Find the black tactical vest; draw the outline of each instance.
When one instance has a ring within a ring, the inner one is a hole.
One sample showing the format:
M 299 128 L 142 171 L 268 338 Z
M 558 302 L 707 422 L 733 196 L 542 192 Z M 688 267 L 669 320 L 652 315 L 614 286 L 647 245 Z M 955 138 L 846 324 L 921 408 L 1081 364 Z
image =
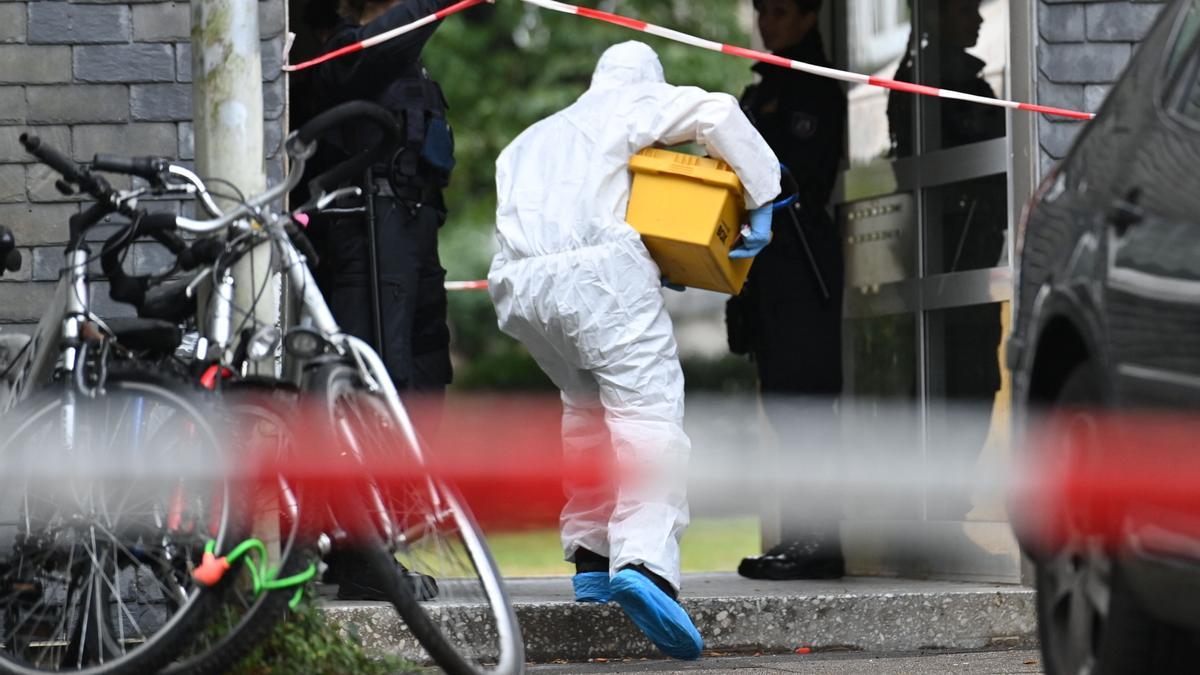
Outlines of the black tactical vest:
M 447 186 L 455 164 L 453 134 L 447 118 L 448 105 L 440 86 L 420 67 L 419 76 L 399 78 L 390 82 L 375 101 L 393 113 L 401 129 L 401 143 L 387 167 L 377 167 L 377 176 L 386 176 L 398 195 L 408 188 L 441 190 Z

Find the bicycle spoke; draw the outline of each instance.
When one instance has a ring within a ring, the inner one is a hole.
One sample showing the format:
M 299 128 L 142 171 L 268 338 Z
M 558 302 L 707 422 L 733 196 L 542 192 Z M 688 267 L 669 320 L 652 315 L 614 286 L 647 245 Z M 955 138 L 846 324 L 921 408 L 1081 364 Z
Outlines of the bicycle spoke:
M 175 593 L 180 593 L 183 598 L 186 599 L 186 591 L 180 586 L 168 586 L 155 576 L 151 575 L 165 598 L 177 597 Z M 131 559 L 137 560 L 134 554 L 126 545 L 119 541 L 115 535 L 106 531 L 105 534 L 112 538 L 114 546 Z M 159 565 L 149 567 L 163 567 L 166 561 L 155 557 L 154 561 Z M 138 565 L 135 570 L 141 568 Z

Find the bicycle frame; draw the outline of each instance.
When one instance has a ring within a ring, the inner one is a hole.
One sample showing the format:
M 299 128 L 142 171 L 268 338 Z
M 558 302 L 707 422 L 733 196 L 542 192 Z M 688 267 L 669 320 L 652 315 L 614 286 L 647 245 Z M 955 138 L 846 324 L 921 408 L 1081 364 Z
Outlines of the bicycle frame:
M 245 219 L 252 216 L 264 224 L 263 230 L 281 262 L 281 270 L 292 289 L 298 289 L 301 315 L 297 325 L 309 324 L 331 344 L 338 354 L 351 360 L 368 386 L 382 395 L 403 436 L 403 440 L 410 445 L 420 461 L 425 459 L 417 433 L 381 358 L 370 345 L 351 335 L 345 334 L 337 323 L 304 257 L 285 231 L 285 222 L 290 222 L 289 216 L 271 212 L 263 208 L 295 187 L 304 171 L 307 154 L 296 155 L 288 176 L 283 182 L 242 206 L 221 214 L 211 200 L 206 186 L 195 174 L 170 168 L 171 173 L 186 180 L 204 201 L 204 206 L 215 218 L 210 221 L 199 221 L 179 217 L 176 222 L 181 229 L 198 234 L 214 232 L 226 227 L 246 232 Z M 228 365 L 226 357 L 234 339 L 234 280 L 227 270 L 220 270 L 219 282 L 212 290 L 202 351 L 216 350 L 221 365 Z M 332 201 L 332 195 L 328 195 L 318 203 L 320 207 Z
M 86 324 L 93 323 L 108 332 L 103 322 L 90 311 L 91 301 L 88 268 L 90 253 L 83 245 L 84 233 L 78 232 L 64 254 L 66 259 L 51 303 L 39 322 L 29 342 L 10 370 L 10 388 L 7 395 L 0 396 L 0 415 L 8 412 L 32 392 L 49 384 L 56 370 L 61 369 L 71 385 L 67 389 L 90 397 L 97 393 L 81 385 L 75 376 L 77 369 L 83 365 L 79 362 Z M 185 168 L 172 166 L 170 173 L 188 182 L 178 187 L 188 194 L 197 194 L 205 208 L 211 210 L 216 207 L 208 190 L 197 190 L 192 181 L 200 182 L 196 175 Z M 117 202 L 134 202 L 147 190 L 137 189 L 117 194 Z
M 389 415 L 417 461 L 423 465 L 426 458 L 415 427 L 381 358 L 372 347 L 362 340 L 342 331 L 321 291 L 305 258 L 288 235 L 284 226 L 286 216 L 270 216 L 262 232 L 269 240 L 280 262 L 280 272 L 286 275 L 288 286 L 298 295 L 299 307 L 297 326 L 309 327 L 319 333 L 332 348 L 333 352 L 356 370 L 364 383 L 383 400 Z M 217 269 L 218 282 L 212 290 L 207 312 L 208 336 L 198 350 L 214 356 L 218 366 L 227 367 L 236 366 L 228 360 L 234 349 L 235 320 L 233 302 L 236 280 L 225 269 Z M 391 517 L 380 493 L 367 497 L 378 502 L 372 510 L 381 534 L 393 545 L 405 543 L 419 537 L 420 533 L 404 532 Z M 431 476 L 426 476 L 429 496 L 434 504 L 441 504 L 439 493 Z M 335 532 L 341 529 L 337 514 L 333 512 L 333 521 L 326 524 L 332 528 L 325 536 L 336 540 Z M 297 362 L 297 372 L 303 372 L 310 362 Z
M 382 359 L 374 349 L 363 340 L 343 332 L 319 287 L 306 259 L 288 235 L 285 225 L 290 222 L 289 216 L 260 209 L 253 216 L 263 224 L 256 236 L 269 240 L 278 261 L 278 272 L 286 276 L 288 286 L 299 300 L 297 319 L 291 327 L 302 326 L 316 331 L 332 348 L 333 353 L 355 368 L 366 386 L 381 397 L 392 420 L 417 461 L 424 464 L 426 457 L 414 424 L 402 402 Z M 227 266 L 215 270 L 215 283 L 209 290 L 209 300 L 200 321 L 205 330 L 197 346 L 197 356 L 202 360 L 212 357 L 214 365 L 233 369 L 232 356 L 236 351 L 238 320 L 233 302 L 237 282 Z M 387 514 L 387 509 L 376 509 L 381 520 L 377 524 L 393 544 L 405 542 L 411 533 L 402 532 Z M 233 231 L 241 233 L 252 232 L 244 220 L 235 220 L 229 224 Z M 431 481 L 428 492 L 435 503 L 440 503 L 439 492 Z M 193 222 L 179 219 L 180 227 L 191 230 Z M 301 373 L 310 362 L 300 360 L 296 371 Z M 302 171 L 302 162 L 297 162 L 292 171 Z M 216 216 L 225 222 L 229 219 L 228 213 Z M 203 190 L 202 182 L 196 188 Z
M 425 458 L 415 427 L 402 402 L 383 361 L 374 349 L 364 341 L 342 331 L 318 286 L 317 282 L 304 257 L 292 242 L 283 227 L 281 219 L 277 219 L 265 228 L 279 259 L 290 288 L 299 289 L 300 310 L 300 325 L 309 324 L 331 344 L 338 354 L 354 364 L 363 380 L 373 390 L 381 395 L 400 430 L 403 439 L 412 449 L 418 460 L 423 462 Z M 225 275 L 212 304 L 210 329 L 214 335 L 228 336 L 232 334 L 233 315 L 227 306 L 233 295 L 233 279 Z
M 6 397 L 0 401 L 0 414 L 6 413 L 36 390 L 49 384 L 55 371 L 59 367 L 69 375 L 75 371 L 84 324 L 90 319 L 90 290 L 87 277 L 87 250 L 77 248 L 66 253 L 67 259 L 50 306 L 43 315 L 23 352 L 12 366 L 11 388 Z

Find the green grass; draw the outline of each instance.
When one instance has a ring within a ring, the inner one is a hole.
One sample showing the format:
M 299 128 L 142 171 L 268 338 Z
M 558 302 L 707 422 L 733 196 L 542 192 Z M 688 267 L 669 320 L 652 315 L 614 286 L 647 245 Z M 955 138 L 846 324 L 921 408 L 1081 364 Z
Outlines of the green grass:
M 684 572 L 733 572 L 743 557 L 760 553 L 760 538 L 758 517 L 704 518 L 695 520 L 685 533 L 682 544 L 682 567 Z M 508 577 L 547 576 L 571 575 L 574 569 L 562 560 L 558 530 L 538 530 L 515 533 L 488 534 L 489 545 L 503 574 Z

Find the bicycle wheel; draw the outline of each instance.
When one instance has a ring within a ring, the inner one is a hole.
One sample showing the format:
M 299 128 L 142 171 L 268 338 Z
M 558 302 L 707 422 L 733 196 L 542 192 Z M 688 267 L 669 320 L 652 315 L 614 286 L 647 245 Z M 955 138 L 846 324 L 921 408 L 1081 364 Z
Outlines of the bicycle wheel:
M 369 516 L 390 555 L 381 564 L 398 576 L 398 583 L 387 585 L 388 598 L 435 663 L 453 675 L 469 675 L 479 673 L 521 673 L 524 669 L 524 648 L 517 619 L 500 574 L 480 530 L 468 508 L 455 491 L 436 477 L 425 476 L 407 480 L 367 481 L 364 487 Z M 340 365 L 318 367 L 309 380 L 309 390 L 320 396 L 340 441 L 370 466 L 371 458 L 385 459 L 402 453 L 418 467 L 423 462 L 419 451 L 405 443 L 385 401 L 364 385 L 355 369 Z M 435 580 L 436 598 L 418 603 L 413 583 L 422 583 L 392 563 L 397 561 L 409 572 Z
M 94 674 L 151 672 L 166 664 L 190 638 L 215 597 L 193 583 L 192 573 L 210 539 L 221 552 L 236 538 L 231 492 L 222 472 L 223 449 L 200 407 L 167 387 L 140 381 L 109 381 L 103 397 L 70 404 L 67 394 L 35 404 L 8 418 L 11 427 L 0 442 L 0 462 L 7 468 L 0 478 L 0 673 L 80 672 Z
M 196 632 L 195 640 L 163 671 L 164 675 L 202 675 L 227 672 L 270 635 L 287 613 L 296 589 L 280 589 L 256 594 L 248 565 L 239 563 L 228 572 L 217 589 L 222 602 L 211 612 L 206 626 Z M 277 578 L 287 578 L 304 573 L 314 561 L 311 532 L 301 528 L 300 510 L 302 501 L 299 486 L 293 485 L 283 475 L 244 487 L 249 503 L 242 517 L 243 526 L 268 542 L 277 544 Z M 242 429 L 257 440 L 251 447 L 238 449 L 241 456 L 254 452 L 269 460 L 282 461 L 291 455 L 292 449 L 287 407 L 294 404 L 294 398 L 281 400 L 270 391 L 259 389 L 256 395 L 245 396 L 246 392 L 225 395 L 229 410 L 227 417 L 231 428 Z

